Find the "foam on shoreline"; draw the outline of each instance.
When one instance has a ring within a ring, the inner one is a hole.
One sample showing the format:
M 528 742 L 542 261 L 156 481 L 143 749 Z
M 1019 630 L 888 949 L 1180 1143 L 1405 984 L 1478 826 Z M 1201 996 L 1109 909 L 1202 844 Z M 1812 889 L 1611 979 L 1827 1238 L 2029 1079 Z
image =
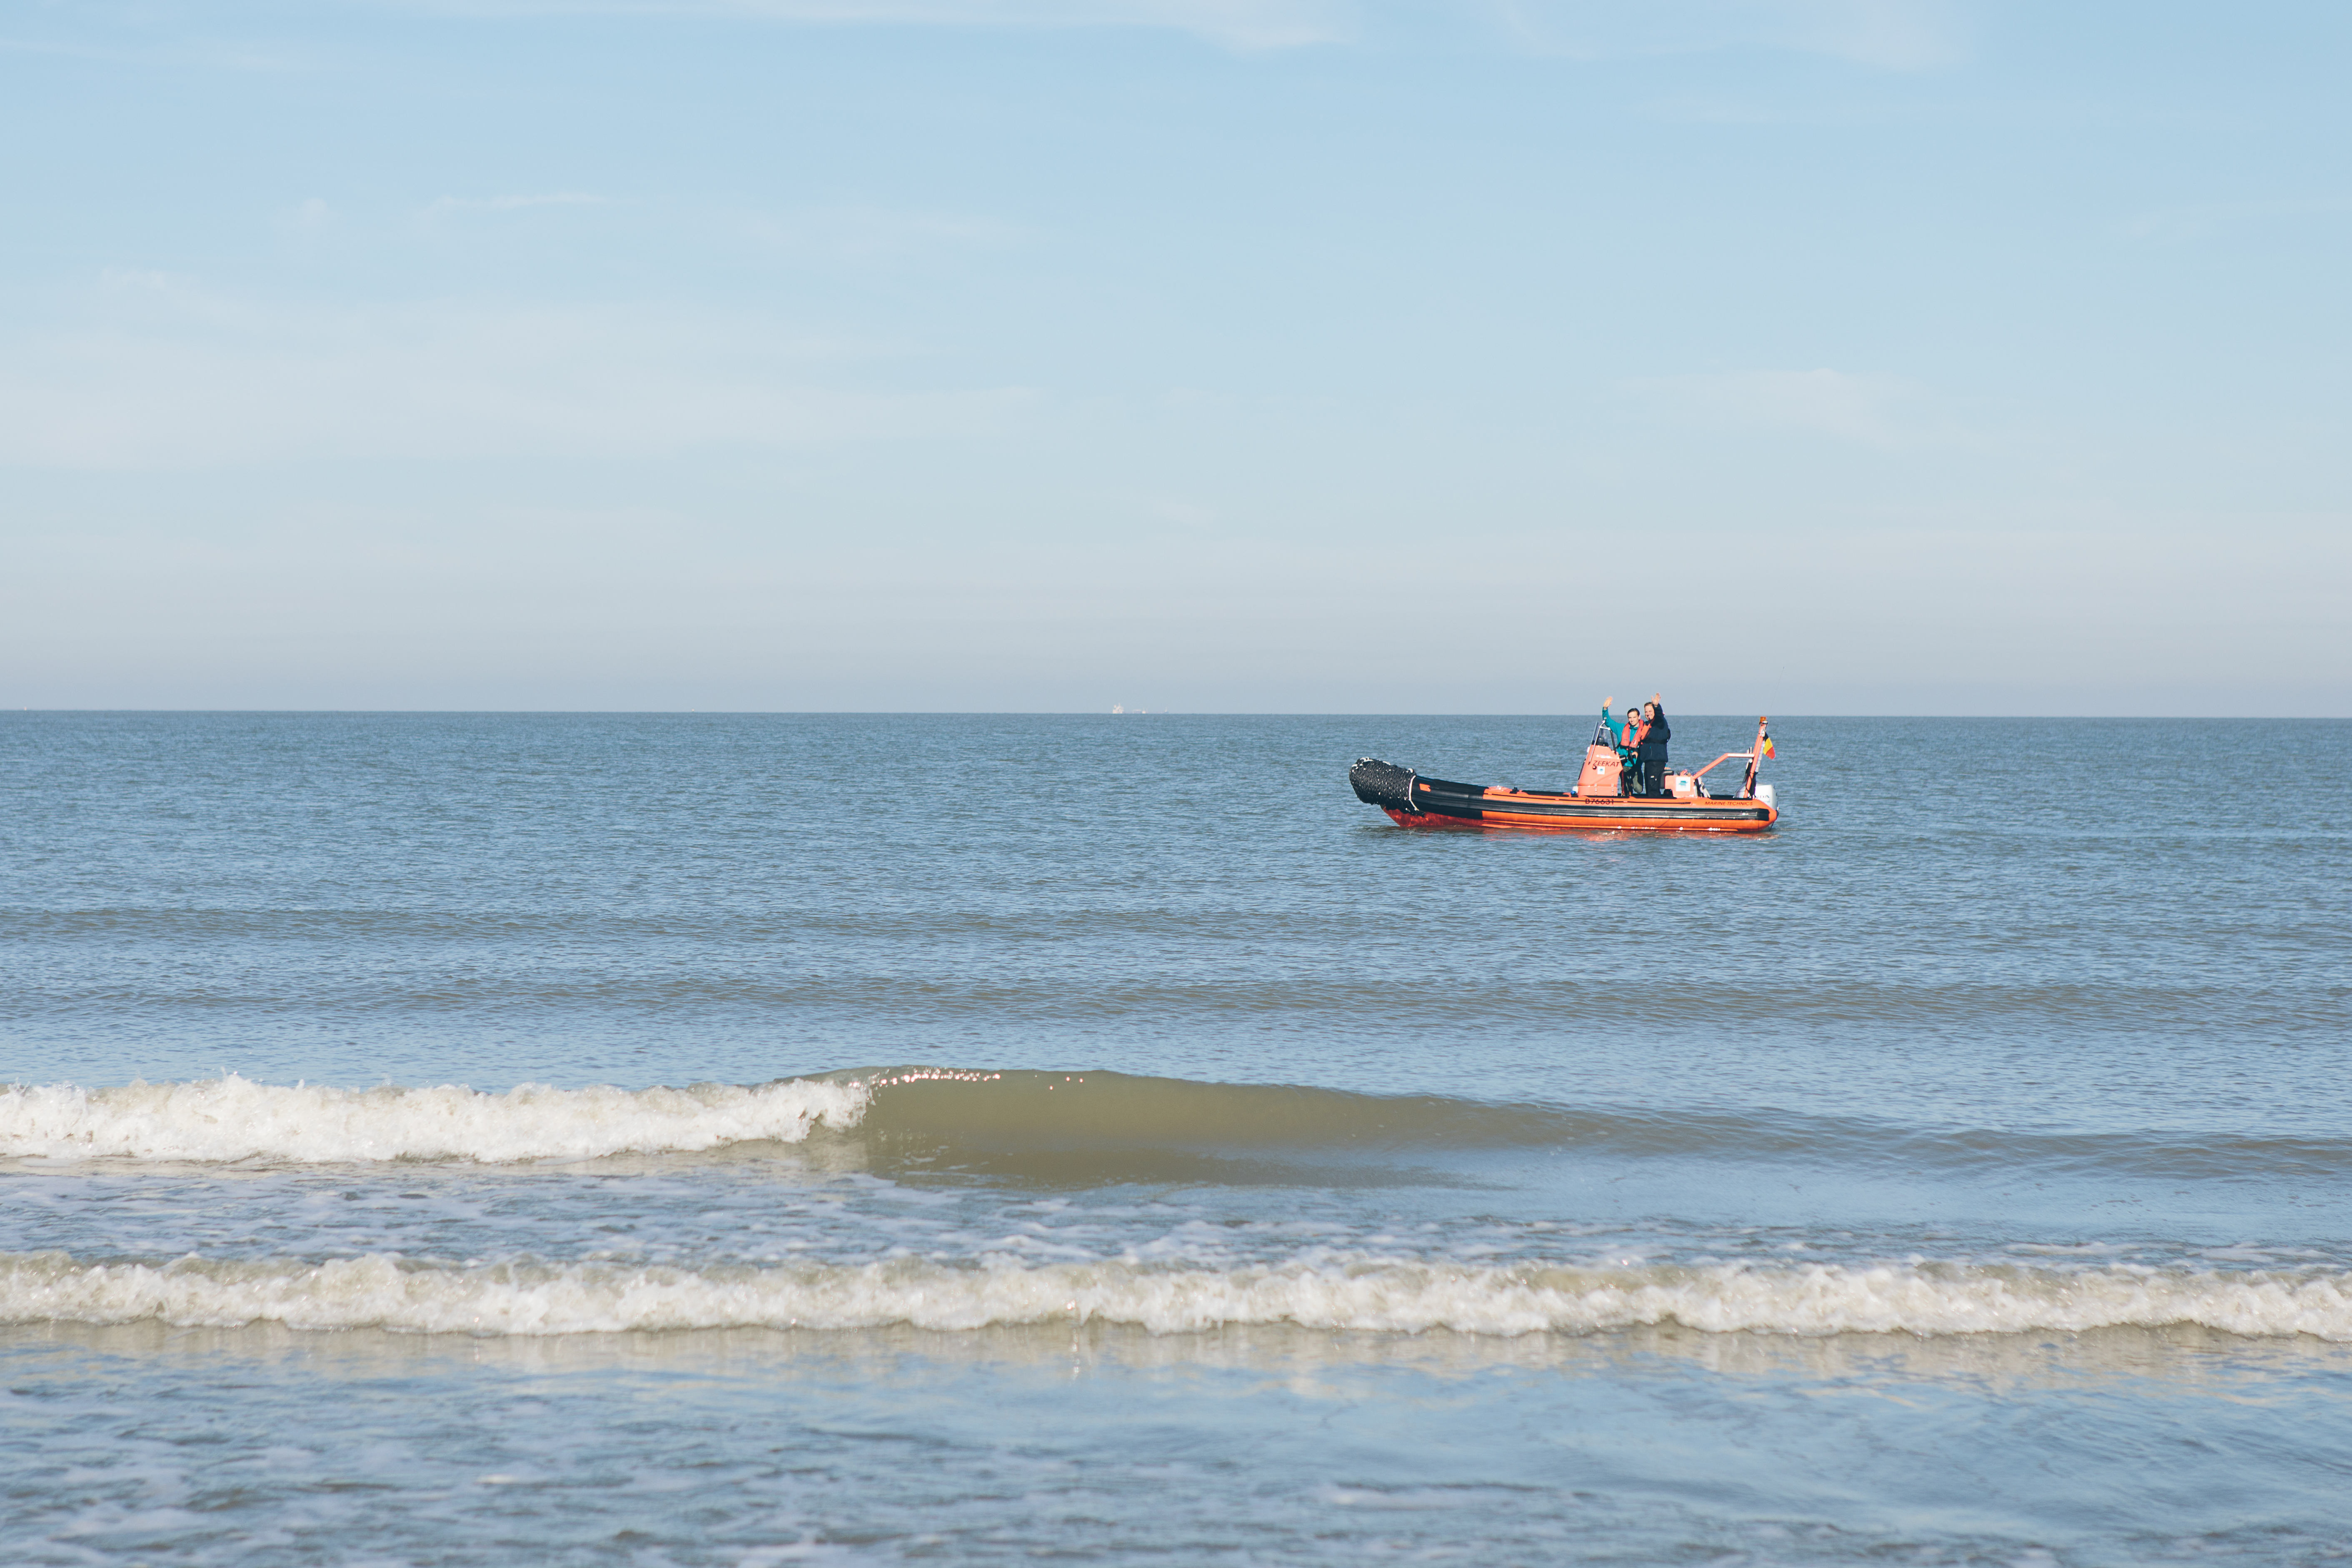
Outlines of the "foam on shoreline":
M 499 1336 L 759 1327 L 830 1330 L 899 1325 L 951 1331 L 1025 1323 L 1103 1321 L 1171 1334 L 1277 1322 L 1328 1331 L 1404 1333 L 1441 1329 L 1478 1335 L 1578 1334 L 1667 1323 L 1719 1333 L 1905 1333 L 1925 1337 L 2193 1325 L 2246 1337 L 2310 1336 L 2352 1342 L 2352 1274 L 2332 1270 L 2148 1270 L 1922 1264 L 1759 1268 L 1735 1266 L 1597 1268 L 1538 1265 L 1485 1268 L 1373 1258 L 1237 1268 L 1160 1267 L 1125 1259 L 1034 1267 L 904 1258 L 862 1264 L 694 1269 L 597 1262 L 446 1266 L 378 1255 L 322 1262 L 185 1258 L 166 1264 L 85 1261 L 62 1253 L 0 1254 L 0 1322 L 164 1323 L 226 1328 L 264 1322 L 317 1331 L 366 1328 Z

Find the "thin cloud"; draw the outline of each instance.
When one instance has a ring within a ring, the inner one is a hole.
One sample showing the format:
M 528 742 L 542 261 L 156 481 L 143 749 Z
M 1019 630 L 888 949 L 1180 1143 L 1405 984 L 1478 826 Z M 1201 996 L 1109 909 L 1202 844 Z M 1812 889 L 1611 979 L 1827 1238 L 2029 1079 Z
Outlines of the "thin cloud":
M 1955 65 L 1968 57 L 1967 37 L 1957 6 L 1947 0 L 1492 0 L 1493 12 L 1510 37 L 1527 50 L 1585 58 L 1703 53 L 1732 48 L 1759 47 L 1820 55 L 1881 70 L 1917 71 Z
M 1023 231 L 1002 221 L 981 216 L 867 208 L 845 208 L 784 214 L 744 213 L 725 220 L 725 227 L 758 249 L 787 259 L 868 265 L 903 261 L 933 253 L 1004 248 L 1019 241 Z
M 2337 216 L 2352 212 L 2352 197 L 2332 196 L 2242 201 L 2179 205 L 2147 214 L 2126 225 L 2131 237 L 2166 242 L 2185 242 L 2267 223 Z
M 604 205 L 606 198 L 597 195 L 583 193 L 553 193 L 535 195 L 509 195 L 483 197 L 441 196 L 427 205 L 421 215 L 428 221 L 453 214 L 470 211 L 502 212 L 549 206 Z
M 1353 6 L 1345 0 L 386 0 L 400 8 L 464 16 L 527 16 L 593 14 L 689 17 L 724 17 L 800 25 L 1052 29 L 1150 28 L 1188 33 L 1240 51 L 1273 50 L 1336 41 L 1352 34 Z
M 93 59 L 111 59 L 119 57 L 89 46 L 48 40 L 0 36 L 0 53 L 18 53 L 62 56 Z
M 1727 93 L 1679 92 L 1659 96 L 1642 104 L 1639 112 L 1646 119 L 1670 124 L 1861 128 L 1884 126 L 2053 130 L 2075 128 L 2092 121 L 2095 115 L 2079 105 L 2015 100 L 1923 96 L 1916 88 L 1906 85 L 1841 98 L 1826 98 L 1816 92 L 1774 98 Z
M 226 39 L 174 39 L 141 47 L 112 41 L 121 35 L 110 32 L 108 44 L 16 37 L 0 37 L 0 54 L 21 53 L 59 56 L 118 65 L 162 65 L 252 74 L 288 74 L 318 70 L 324 58 L 318 52 L 276 43 L 259 44 Z
M 1634 384 L 1685 414 L 1708 422 L 1817 437 L 1886 449 L 1980 445 L 1983 438 L 1949 415 L 1928 387 L 1901 378 L 1819 369 L 1752 371 L 1653 378 Z
M 474 298 L 339 305 L 236 294 L 171 274 L 114 272 L 42 329 L 0 336 L 0 465 L 56 468 L 158 469 L 312 461 L 614 455 L 656 457 L 712 447 L 764 447 L 987 433 L 1024 416 L 1034 397 L 1017 387 L 954 387 L 882 392 L 840 383 L 853 352 L 754 312 L 646 305 L 555 305 Z

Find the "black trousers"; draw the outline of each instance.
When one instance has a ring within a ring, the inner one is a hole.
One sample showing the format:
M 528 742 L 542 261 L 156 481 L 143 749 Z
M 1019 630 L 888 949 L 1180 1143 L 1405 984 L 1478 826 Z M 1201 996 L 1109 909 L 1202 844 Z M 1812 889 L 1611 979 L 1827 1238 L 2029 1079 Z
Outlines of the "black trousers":
M 1667 766 L 1667 754 L 1664 746 L 1656 748 L 1642 747 L 1637 752 L 1635 793 L 1645 795 L 1659 795 L 1664 793 Z

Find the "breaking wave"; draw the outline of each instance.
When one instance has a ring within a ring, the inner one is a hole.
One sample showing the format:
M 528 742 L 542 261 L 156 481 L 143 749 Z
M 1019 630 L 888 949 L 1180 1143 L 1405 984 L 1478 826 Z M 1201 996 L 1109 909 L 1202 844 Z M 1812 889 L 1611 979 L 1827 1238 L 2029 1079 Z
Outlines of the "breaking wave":
M 755 1141 L 803 1142 L 819 1128 L 975 1148 L 1032 1150 L 1202 1145 L 1223 1147 L 1475 1146 L 1564 1141 L 1601 1121 L 1542 1107 L 1496 1106 L 1437 1096 L 1381 1096 L 1307 1088 L 1205 1083 L 1102 1072 L 986 1071 L 906 1067 L 859 1069 L 751 1087 L 715 1085 L 636 1090 L 526 1086 L 494 1094 L 460 1087 L 347 1089 L 257 1084 L 240 1078 L 96 1089 L 69 1086 L 0 1088 L 0 1156 L 196 1162 L 518 1161 L 634 1152 L 698 1152 Z
M 90 1089 L 65 1085 L 0 1089 L 0 1157 L 107 1158 L 149 1161 L 377 1162 L 401 1160 L 514 1161 L 591 1157 L 628 1152 L 700 1151 L 749 1141 L 802 1142 L 819 1125 L 854 1126 L 870 1097 L 861 1081 L 791 1080 L 751 1088 L 715 1085 L 630 1091 L 606 1087 L 568 1090 L 528 1084 L 497 1095 L 459 1087 L 349 1089 L 258 1084 L 232 1076 L 212 1080 Z
M 1648 1326 L 1812 1336 L 1852 1331 L 1938 1336 L 2195 1325 L 2244 1337 L 2308 1336 L 2352 1342 L 2352 1276 L 2339 1271 L 2147 1271 L 1922 1264 L 1836 1267 L 1473 1267 L 1371 1258 L 1220 1268 L 1109 1261 L 1032 1267 L 899 1259 L 862 1264 L 691 1269 L 598 1263 L 443 1266 L 378 1255 L 320 1263 L 185 1258 L 168 1264 L 81 1262 L 64 1253 L 0 1254 L 0 1322 L 163 1323 L 225 1328 L 268 1322 L 299 1330 L 369 1329 L 510 1337 L 730 1328 L 842 1330 L 902 1325 L 943 1331 L 1024 1324 L 1108 1322 L 1165 1334 L 1277 1323 L 1319 1330 L 1409 1333 L 1439 1329 L 1477 1335 L 1578 1334 Z
M 761 1142 L 801 1142 L 821 1134 L 856 1133 L 886 1148 L 987 1157 L 1153 1150 L 1318 1152 L 1337 1155 L 1577 1146 L 1637 1157 L 1692 1155 L 2012 1170 L 2022 1163 L 2207 1179 L 2337 1173 L 2352 1166 L 2352 1139 L 2154 1131 L 2121 1135 L 1918 1127 L 1770 1110 L 1671 1111 L 1485 1101 L 1432 1094 L 1372 1094 L 1310 1087 L 1206 1082 L 1108 1072 L 892 1067 L 858 1068 L 753 1086 L 566 1089 L 528 1085 L 494 1094 L 461 1087 L 347 1089 L 258 1084 L 240 1078 L 107 1088 L 0 1086 L 0 1157 L 190 1162 L 361 1163 L 403 1160 L 498 1163 L 636 1153 L 697 1152 Z

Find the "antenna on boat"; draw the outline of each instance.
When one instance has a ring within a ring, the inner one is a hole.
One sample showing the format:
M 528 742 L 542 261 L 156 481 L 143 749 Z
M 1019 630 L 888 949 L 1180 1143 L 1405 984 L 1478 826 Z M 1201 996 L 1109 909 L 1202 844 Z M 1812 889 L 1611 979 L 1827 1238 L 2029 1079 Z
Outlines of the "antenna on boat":
M 1767 752 L 1769 717 L 1759 715 L 1756 740 L 1749 754 L 1748 763 L 1741 791 L 1741 797 L 1754 799 L 1760 761 Z

